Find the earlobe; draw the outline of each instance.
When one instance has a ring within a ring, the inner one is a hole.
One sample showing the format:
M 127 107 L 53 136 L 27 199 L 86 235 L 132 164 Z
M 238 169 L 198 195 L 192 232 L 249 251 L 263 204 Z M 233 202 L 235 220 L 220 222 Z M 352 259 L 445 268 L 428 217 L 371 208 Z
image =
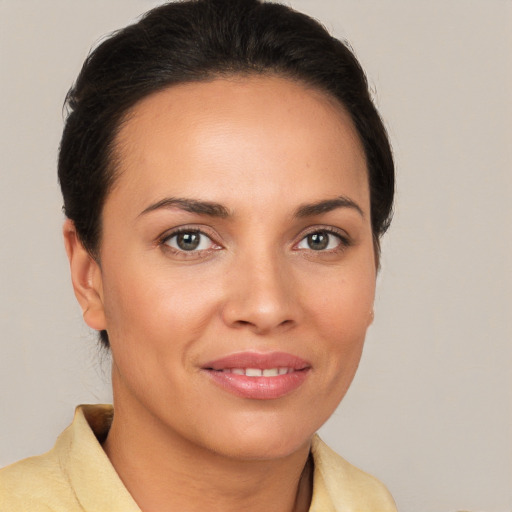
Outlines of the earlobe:
M 368 327 L 372 325 L 374 320 L 374 309 L 372 308 L 369 314 L 369 316 Z
M 83 246 L 78 236 L 74 224 L 71 220 L 67 219 L 64 224 L 63 229 L 64 243 L 70 266 L 71 277 L 75 295 L 82 309 L 84 320 L 90 328 L 100 331 L 106 329 L 106 321 L 104 312 L 102 279 L 100 267 L 98 263 Z

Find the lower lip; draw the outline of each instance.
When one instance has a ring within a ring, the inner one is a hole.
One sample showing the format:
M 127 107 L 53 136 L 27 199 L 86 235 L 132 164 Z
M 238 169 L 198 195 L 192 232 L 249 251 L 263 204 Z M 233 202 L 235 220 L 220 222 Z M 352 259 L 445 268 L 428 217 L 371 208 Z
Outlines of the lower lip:
M 252 377 L 208 369 L 204 370 L 213 380 L 217 384 L 229 392 L 236 395 L 244 398 L 260 400 L 270 400 L 280 398 L 292 392 L 301 386 L 309 374 L 309 369 L 298 370 L 290 373 L 273 377 Z

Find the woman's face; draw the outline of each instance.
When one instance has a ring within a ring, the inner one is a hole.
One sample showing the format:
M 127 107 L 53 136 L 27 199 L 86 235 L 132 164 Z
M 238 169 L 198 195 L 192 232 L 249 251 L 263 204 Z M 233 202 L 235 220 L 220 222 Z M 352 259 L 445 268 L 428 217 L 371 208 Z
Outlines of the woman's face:
M 118 178 L 106 201 L 102 219 L 101 265 L 96 283 L 101 314 L 90 326 L 108 331 L 113 357 L 113 378 L 115 406 L 126 417 L 144 419 L 163 434 L 221 454 L 244 458 L 269 458 L 285 456 L 308 443 L 313 433 L 328 419 L 348 389 L 360 360 L 366 330 L 371 321 L 375 282 L 375 266 L 366 165 L 361 145 L 348 115 L 335 102 L 319 92 L 282 78 L 246 77 L 175 86 L 144 99 L 134 107 L 117 137 Z

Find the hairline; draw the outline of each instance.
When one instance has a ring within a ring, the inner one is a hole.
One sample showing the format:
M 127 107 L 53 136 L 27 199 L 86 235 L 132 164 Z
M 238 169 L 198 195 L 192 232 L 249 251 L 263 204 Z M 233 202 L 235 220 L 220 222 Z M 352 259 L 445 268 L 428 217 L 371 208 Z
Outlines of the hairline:
M 200 83 L 210 83 L 220 80 L 232 81 L 255 78 L 276 78 L 286 80 L 292 83 L 299 84 L 307 90 L 319 95 L 333 108 L 346 116 L 356 136 L 360 151 L 365 163 L 365 168 L 369 189 L 371 207 L 370 170 L 363 139 L 349 110 L 335 94 L 320 84 L 288 71 L 279 69 L 275 65 L 264 68 L 251 67 L 236 69 L 223 69 L 207 71 L 185 79 L 173 82 L 171 81 L 143 94 L 125 107 L 120 109 L 117 116 L 112 119 L 114 125 L 109 143 L 108 157 L 106 161 L 106 174 L 108 178 L 98 220 L 98 228 L 96 246 L 89 248 L 89 253 L 99 264 L 101 251 L 103 228 L 103 214 L 106 202 L 122 175 L 121 165 L 122 159 L 122 141 L 120 137 L 123 127 L 135 117 L 135 111 L 139 105 L 147 99 L 160 93 L 176 87 Z M 378 234 L 374 233 L 374 242 L 379 240 Z M 371 217 L 371 210 L 368 215 Z

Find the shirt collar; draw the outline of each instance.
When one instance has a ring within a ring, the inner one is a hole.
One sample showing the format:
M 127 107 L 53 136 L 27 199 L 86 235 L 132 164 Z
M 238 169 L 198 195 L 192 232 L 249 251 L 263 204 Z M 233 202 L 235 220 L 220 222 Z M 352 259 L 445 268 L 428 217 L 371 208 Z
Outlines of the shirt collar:
M 58 453 L 61 466 L 69 481 L 78 501 L 85 511 L 108 510 L 112 512 L 141 512 L 139 508 L 123 484 L 103 449 L 101 445 L 108 433 L 113 416 L 113 407 L 109 405 L 82 405 L 76 408 L 73 422 L 60 436 L 55 447 Z M 337 512 L 329 487 L 329 468 L 334 463 L 330 459 L 333 454 L 315 434 L 312 444 L 312 452 L 314 465 L 312 501 L 308 512 Z M 345 506 L 351 504 L 342 496 L 337 496 Z M 341 476 L 350 479 L 349 475 L 340 475 L 337 467 L 337 481 Z M 343 508 L 348 512 L 352 508 Z

